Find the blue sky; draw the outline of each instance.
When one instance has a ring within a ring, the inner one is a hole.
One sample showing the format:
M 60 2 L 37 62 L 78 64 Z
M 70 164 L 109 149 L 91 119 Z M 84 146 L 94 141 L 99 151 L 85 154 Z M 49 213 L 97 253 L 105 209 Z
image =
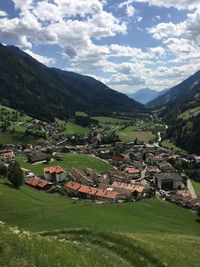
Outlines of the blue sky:
M 150 0 L 78 0 L 0 0 L 0 42 L 7 45 L 16 45 L 41 62 L 49 66 L 77 72 L 83 74 L 92 76 L 102 81 L 112 88 L 125 93 L 132 92 L 145 87 L 158 90 L 166 89 L 180 82 L 200 69 L 200 0 Z

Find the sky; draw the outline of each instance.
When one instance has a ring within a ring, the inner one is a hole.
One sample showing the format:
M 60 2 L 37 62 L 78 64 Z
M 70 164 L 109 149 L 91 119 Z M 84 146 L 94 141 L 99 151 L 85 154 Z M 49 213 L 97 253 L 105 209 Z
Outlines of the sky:
M 96 78 L 115 90 L 125 93 L 131 93 L 143 88 L 149 88 L 159 91 L 172 87 L 185 79 L 200 69 L 200 0 L 102 0 L 0 0 L 0 43 L 7 45 L 15 45 L 39 61 L 48 66 L 76 72 Z

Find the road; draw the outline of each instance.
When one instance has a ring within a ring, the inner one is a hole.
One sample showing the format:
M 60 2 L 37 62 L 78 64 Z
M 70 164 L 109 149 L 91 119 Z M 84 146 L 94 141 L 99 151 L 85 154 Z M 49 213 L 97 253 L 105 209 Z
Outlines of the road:
M 187 180 L 187 185 L 188 189 L 190 192 L 193 199 L 196 199 L 197 197 L 196 193 L 195 192 L 194 188 L 190 179 Z

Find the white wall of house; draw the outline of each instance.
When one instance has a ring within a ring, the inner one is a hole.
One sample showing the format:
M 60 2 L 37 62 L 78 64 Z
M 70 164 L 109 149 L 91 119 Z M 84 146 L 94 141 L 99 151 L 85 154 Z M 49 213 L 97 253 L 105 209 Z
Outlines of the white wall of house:
M 59 174 L 56 174 L 56 181 L 59 182 L 60 182 L 66 179 L 66 174 L 67 173 L 63 172 Z
M 47 173 L 44 173 L 44 178 L 47 180 L 51 180 L 51 176 L 49 172 L 45 172 Z

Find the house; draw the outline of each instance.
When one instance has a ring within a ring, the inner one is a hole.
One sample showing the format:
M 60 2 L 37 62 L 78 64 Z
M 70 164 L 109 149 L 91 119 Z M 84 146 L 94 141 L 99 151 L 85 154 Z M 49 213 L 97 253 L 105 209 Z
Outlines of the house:
M 141 195 L 144 193 L 145 189 L 145 187 L 144 186 L 140 184 L 124 183 L 118 182 L 114 182 L 111 186 L 115 191 L 120 193 L 120 195 L 123 191 L 130 194 L 130 192 L 132 193 L 136 191 Z
M 94 181 L 92 177 L 88 176 L 87 175 L 84 171 L 76 169 L 77 168 L 72 168 L 71 170 L 70 168 L 69 174 L 76 182 L 88 185 L 93 185 L 94 183 Z
M 14 161 L 15 159 L 15 154 L 13 150 L 3 150 L 5 151 L 0 151 L 0 160 L 5 163 L 10 163 Z
M 125 171 L 131 178 L 132 179 L 136 179 L 140 178 L 141 174 L 141 173 L 140 169 L 137 169 L 133 167 L 129 167 L 125 169 Z
M 95 197 L 96 195 L 97 199 L 104 200 L 111 202 L 117 202 L 119 195 L 119 193 L 115 191 L 111 191 L 100 189 L 98 189 L 96 193 L 95 192 Z
M 33 153 L 29 153 L 28 156 L 28 161 L 31 163 L 35 163 L 45 161 L 49 161 L 51 159 L 51 155 L 49 154 L 48 154 L 41 152 L 31 152 Z
M 162 190 L 168 191 L 175 190 L 179 189 L 182 185 L 182 177 L 177 173 L 159 173 L 161 174 L 156 174 L 154 178 L 154 182 L 157 187 Z
M 50 182 L 46 180 L 38 178 L 39 177 L 31 177 L 25 180 L 25 184 L 26 184 L 37 189 L 44 190 L 46 190 L 52 187 L 53 183 Z
M 200 164 L 200 156 L 194 156 L 193 158 L 196 164 Z
M 106 201 L 112 202 L 116 202 L 118 199 L 119 193 L 114 191 L 110 191 L 85 185 L 71 181 L 70 181 L 63 186 L 67 189 L 68 193 L 72 192 L 74 196 L 75 195 L 80 196 L 81 198 L 100 199 Z
M 103 150 L 99 152 L 99 157 L 103 159 L 109 159 L 110 157 L 110 150 L 104 150 L 106 151 Z
M 173 166 L 169 163 L 165 161 L 159 164 L 159 169 L 163 172 L 174 172 L 175 170 Z
M 159 168 L 156 166 L 148 166 L 146 172 L 147 174 L 152 175 L 157 174 L 161 172 Z
M 66 172 L 59 166 L 52 166 L 48 167 L 45 167 L 44 170 L 44 178 L 47 180 L 55 182 L 60 182 L 66 179 Z

